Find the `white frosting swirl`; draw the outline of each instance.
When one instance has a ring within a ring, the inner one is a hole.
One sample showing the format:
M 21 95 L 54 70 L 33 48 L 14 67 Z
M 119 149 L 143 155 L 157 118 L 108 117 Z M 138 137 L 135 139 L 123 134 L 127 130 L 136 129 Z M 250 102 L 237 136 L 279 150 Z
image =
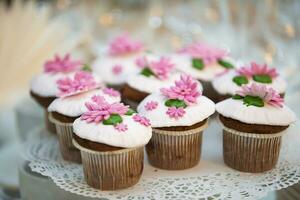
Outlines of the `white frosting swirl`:
M 211 100 L 204 96 L 198 97 L 196 103 L 185 108 L 185 114 L 181 117 L 177 119 L 171 118 L 166 113 L 169 107 L 165 106 L 166 97 L 159 93 L 153 93 L 145 98 L 139 105 L 137 109 L 139 113 L 140 113 L 144 116 L 150 120 L 152 127 L 162 127 L 185 126 L 190 126 L 204 120 L 210 116 L 215 112 L 215 104 Z M 144 106 L 151 101 L 158 102 L 158 106 L 154 109 L 149 111 Z
M 213 80 L 217 75 L 223 73 L 225 70 L 226 69 L 217 63 L 206 66 L 201 70 L 196 69 L 192 67 L 192 57 L 182 54 L 176 54 L 171 56 L 172 59 L 176 65 L 176 67 L 178 70 L 186 73 L 189 74 L 195 78 L 201 80 L 199 81 L 204 81 L 208 82 Z M 226 60 L 233 64 L 234 64 L 233 60 L 229 58 L 224 58 L 224 60 Z
M 85 112 L 87 111 L 87 109 L 85 105 L 86 102 L 91 101 L 91 97 L 95 95 L 99 95 L 104 97 L 105 98 L 107 102 L 112 103 L 116 102 L 120 102 L 120 97 L 112 97 L 108 95 L 103 93 L 102 89 L 96 89 L 90 91 L 71 96 L 59 98 L 56 99 L 49 105 L 48 110 L 50 112 L 57 112 L 63 115 L 65 115 L 71 117 L 77 117 L 81 115 Z
M 132 54 L 124 56 L 112 56 L 105 54 L 104 54 L 96 59 L 92 66 L 93 71 L 102 78 L 103 81 L 109 84 L 116 85 L 125 83 L 129 75 L 133 74 L 138 73 L 140 69 L 136 66 L 135 62 L 137 58 L 143 55 L 142 53 L 134 53 L 136 54 Z M 122 71 L 118 74 L 113 73 L 113 69 L 116 65 L 120 65 L 122 67 Z
M 234 81 L 233 83 L 232 79 L 239 74 L 233 70 L 232 70 L 227 73 L 215 78 L 212 83 L 213 86 L 216 91 L 220 94 L 225 95 L 230 94 L 228 95 L 233 95 L 238 90 L 240 90 L 240 86 L 238 86 Z M 281 94 L 285 92 L 286 88 L 286 84 L 285 80 L 280 77 L 277 77 L 273 79 L 271 84 L 264 84 L 251 80 L 250 79 L 248 84 L 256 83 L 257 84 L 265 85 L 274 89 L 279 93 Z
M 226 117 L 234 119 L 245 123 L 252 124 L 275 125 L 282 126 L 286 126 L 291 124 L 291 123 L 295 122 L 296 118 L 295 114 L 285 105 L 280 108 L 272 106 L 266 104 L 264 107 L 248 106 L 244 105 L 242 100 L 235 100 L 230 98 L 216 104 L 216 108 L 217 112 Z
M 151 138 L 152 134 L 152 130 L 150 126 L 147 127 L 133 120 L 132 116 L 127 116 L 122 116 L 123 121 L 122 123 L 127 125 L 128 130 L 121 132 L 117 130 L 111 125 L 105 125 L 101 123 L 95 124 L 97 123 L 89 123 L 79 118 L 74 121 L 73 126 L 74 133 L 81 138 L 83 138 L 91 141 L 105 144 L 118 147 L 129 148 L 137 147 L 142 146 L 148 143 Z

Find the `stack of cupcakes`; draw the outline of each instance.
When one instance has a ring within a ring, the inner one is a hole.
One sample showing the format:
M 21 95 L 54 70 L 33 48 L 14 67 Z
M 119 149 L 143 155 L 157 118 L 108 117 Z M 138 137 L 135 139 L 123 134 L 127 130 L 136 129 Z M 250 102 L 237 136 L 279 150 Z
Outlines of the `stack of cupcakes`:
M 85 104 L 88 111 L 83 114 L 80 118 L 76 119 L 73 125 L 75 136 L 73 141 L 75 146 L 81 151 L 82 162 L 85 179 L 89 185 L 95 188 L 103 190 L 115 190 L 129 187 L 137 183 L 141 176 L 143 170 L 144 156 L 144 147 L 151 138 L 151 128 L 149 120 L 141 116 L 128 107 L 121 103 L 109 103 L 101 96 L 94 96 Z
M 206 97 L 201 95 L 201 89 L 200 84 L 198 81 L 187 75 L 182 75 L 180 79 L 175 82 L 175 85 L 168 88 L 164 88 L 159 92 L 154 93 L 148 96 L 142 101 L 138 107 L 138 112 L 150 119 L 153 129 L 153 135 L 149 143 L 146 147 L 149 161 L 153 166 L 164 169 L 173 170 L 177 170 L 190 168 L 199 163 L 201 153 L 202 135 L 203 130 L 208 126 L 208 119 L 215 111 L 215 105 L 211 100 Z
M 80 117 L 83 113 L 87 111 L 85 104 L 92 96 L 96 95 L 100 95 L 104 97 L 108 102 L 120 102 L 120 96 L 119 92 L 109 88 L 105 88 L 101 86 L 99 80 L 96 76 L 88 72 L 80 71 L 75 73 L 73 77 L 68 77 L 60 79 L 56 82 L 60 91 L 58 95 L 59 97 L 50 104 L 48 108 L 48 112 L 50 112 L 49 118 L 51 122 L 55 124 L 58 136 L 60 146 L 60 150 L 62 155 L 65 160 L 81 163 L 81 157 L 79 151 L 73 146 L 72 142 L 73 134 L 73 130 L 72 125 L 76 118 Z
M 175 66 L 171 59 L 167 57 L 162 57 L 158 58 L 157 56 L 150 55 L 146 56 L 143 56 L 137 59 L 136 63 L 140 70 L 138 74 L 131 75 L 127 80 L 125 85 L 122 91 L 122 97 L 123 101 L 135 108 L 145 97 L 154 92 L 158 92 L 161 87 L 166 87 L 171 85 L 174 81 L 180 77 L 180 74 L 175 71 L 174 66 Z
M 234 64 L 233 60 L 229 57 L 229 53 L 226 50 L 214 47 L 208 44 L 203 42 L 198 42 L 200 43 L 195 43 L 187 46 L 179 51 L 173 58 L 176 65 L 179 70 L 192 76 L 202 82 L 203 88 L 203 94 L 207 96 L 214 101 L 217 101 L 217 95 L 215 91 L 212 86 L 212 82 L 214 78 L 223 73 L 234 68 Z
M 140 70 L 136 67 L 135 62 L 136 58 L 141 57 L 144 51 L 144 48 L 141 42 L 132 40 L 127 33 L 119 36 L 112 40 L 105 52 L 100 55 L 96 60 L 92 66 L 94 72 L 101 77 L 103 81 L 107 83 L 109 87 L 112 87 L 119 90 L 123 87 L 129 75 L 136 73 Z
M 254 83 L 262 85 L 265 85 L 274 89 L 280 94 L 283 98 L 285 93 L 286 88 L 286 84 L 285 80 L 281 77 L 279 75 L 275 68 L 271 68 L 266 64 L 261 65 L 253 62 L 246 66 L 242 67 L 235 70 L 231 70 L 228 72 L 217 77 L 213 81 L 213 87 L 218 92 L 219 100 L 223 100 L 230 97 L 244 85 L 246 85 Z
M 31 82 L 30 89 L 30 93 L 33 98 L 44 108 L 45 112 L 45 117 L 44 117 L 47 128 L 50 132 L 55 133 L 55 127 L 48 119 L 48 113 L 47 108 L 50 104 L 56 97 L 56 96 L 59 91 L 56 84 L 57 80 L 67 76 L 69 77 L 74 75 L 75 72 L 79 70 L 82 66 L 82 64 L 79 60 L 75 60 L 71 59 L 70 55 L 68 54 L 63 57 L 57 55 L 51 60 L 45 62 L 44 67 L 44 71 L 40 74 L 34 77 Z

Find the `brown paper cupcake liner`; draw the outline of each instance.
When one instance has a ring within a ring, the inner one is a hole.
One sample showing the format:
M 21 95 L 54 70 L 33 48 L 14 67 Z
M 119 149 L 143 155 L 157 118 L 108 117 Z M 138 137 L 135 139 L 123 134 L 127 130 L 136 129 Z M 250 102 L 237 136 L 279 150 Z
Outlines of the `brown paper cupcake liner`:
M 203 130 L 207 127 L 208 121 L 203 125 L 195 129 L 183 131 L 170 131 L 157 129 L 153 129 L 152 137 L 148 144 L 146 145 L 146 149 L 148 157 L 149 163 L 154 166 L 162 169 L 173 170 L 178 170 L 190 168 L 198 164 L 200 159 L 201 154 L 202 142 L 202 134 Z
M 125 104 L 131 106 L 129 107 L 135 110 L 137 110 L 137 108 L 139 104 L 139 103 L 132 100 L 130 100 L 126 98 L 122 98 L 122 102 Z
M 141 176 L 143 170 L 144 152 L 144 146 L 134 148 L 130 148 L 112 151 L 107 151 L 103 152 L 91 150 L 81 146 L 73 139 L 74 146 L 80 150 L 81 152 L 82 161 L 84 176 L 87 183 L 89 186 L 102 190 L 115 190 L 120 189 L 127 188 L 136 184 L 139 180 Z
M 64 160 L 65 160 L 77 163 L 81 163 L 81 158 L 80 151 L 76 148 L 75 147 L 72 142 L 73 136 L 73 123 L 63 123 L 59 121 L 54 118 L 53 117 L 51 113 L 49 113 L 49 120 L 55 124 L 56 129 L 58 137 L 60 150 L 62 156 Z
M 284 131 L 279 133 L 273 134 L 262 134 L 246 133 L 240 132 L 223 126 L 223 154 L 224 162 L 230 167 L 237 170 L 244 172 L 248 172 L 255 173 L 264 172 L 270 170 L 276 166 L 278 159 L 280 151 L 282 135 L 286 132 Z
M 49 113 L 46 108 L 44 111 L 44 120 L 46 128 L 50 133 L 56 134 L 56 128 L 54 123 L 50 122 L 49 118 L 48 115 L 49 117 Z

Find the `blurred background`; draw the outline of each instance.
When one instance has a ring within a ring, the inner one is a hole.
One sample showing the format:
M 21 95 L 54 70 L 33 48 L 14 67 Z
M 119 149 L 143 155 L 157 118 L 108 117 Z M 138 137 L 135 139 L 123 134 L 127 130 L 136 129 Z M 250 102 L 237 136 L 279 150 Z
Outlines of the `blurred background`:
M 12 190 L 16 200 L 18 197 L 18 168 L 20 143 L 27 133 L 37 124 L 42 122 L 42 113 L 40 109 L 29 97 L 29 82 L 33 75 L 41 71 L 45 60 L 52 57 L 54 53 L 63 53 L 70 52 L 74 57 L 82 59 L 86 63 L 92 63 L 109 39 L 123 32 L 127 32 L 144 42 L 148 49 L 155 52 L 172 52 L 186 44 L 194 41 L 203 40 L 221 46 L 230 50 L 232 57 L 242 64 L 254 60 L 258 62 L 265 62 L 278 68 L 288 82 L 286 101 L 298 114 L 300 110 L 298 103 L 300 99 L 300 55 L 300 0 L 251 0 L 247 1 L 239 0 L 186 0 L 182 1 L 176 0 L 109 0 L 46 0 L 42 1 L 0 0 L 0 7 L 0 167 L 0 197 L 9 199 L 7 194 Z M 266 199 L 288 199 L 274 193 L 269 195 Z M 300 195 L 293 193 L 291 199 L 300 199 Z

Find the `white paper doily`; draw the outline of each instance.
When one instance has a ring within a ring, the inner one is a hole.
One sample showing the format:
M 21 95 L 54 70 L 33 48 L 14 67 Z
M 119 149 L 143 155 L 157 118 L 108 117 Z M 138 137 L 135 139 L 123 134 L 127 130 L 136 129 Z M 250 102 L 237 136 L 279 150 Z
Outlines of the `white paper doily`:
M 134 200 L 149 199 L 208 199 L 212 200 L 217 199 L 258 199 L 264 197 L 268 192 L 285 188 L 294 184 L 300 180 L 300 136 L 298 135 L 300 128 L 299 124 L 292 125 L 287 133 L 283 137 L 283 143 L 278 165 L 275 169 L 266 173 L 256 174 L 243 173 L 230 169 L 223 163 L 222 154 L 222 140 L 221 127 L 214 119 L 210 124 L 209 128 L 205 130 L 204 135 L 201 160 L 199 165 L 191 169 L 179 171 L 170 171 L 157 169 L 149 165 L 146 158 L 144 170 L 142 177 L 138 184 L 128 189 L 117 191 L 105 192 L 94 189 L 88 186 L 84 181 L 82 167 L 81 165 L 63 161 L 60 155 L 56 136 L 50 135 L 42 128 L 37 128 L 32 134 L 25 146 L 24 153 L 25 158 L 30 161 L 30 166 L 32 170 L 52 179 L 56 185 L 65 190 L 80 195 L 108 199 L 130 199 Z

